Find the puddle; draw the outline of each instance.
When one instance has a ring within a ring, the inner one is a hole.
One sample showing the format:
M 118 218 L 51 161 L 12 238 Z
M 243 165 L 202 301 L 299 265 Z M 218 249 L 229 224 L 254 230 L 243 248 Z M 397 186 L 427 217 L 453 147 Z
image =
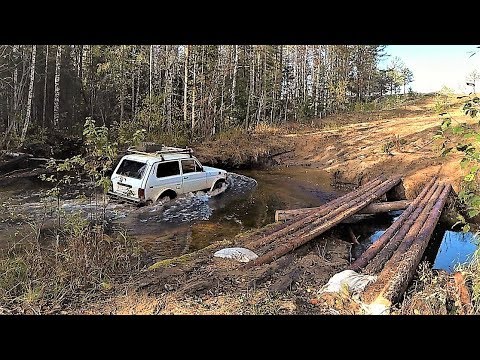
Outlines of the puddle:
M 442 239 L 437 255 L 433 264 L 433 269 L 442 269 L 450 272 L 454 271 L 457 264 L 462 264 L 468 262 L 478 246 L 478 241 L 475 237 L 474 233 L 470 232 L 465 233 L 461 232 L 455 232 L 450 230 L 446 230 Z

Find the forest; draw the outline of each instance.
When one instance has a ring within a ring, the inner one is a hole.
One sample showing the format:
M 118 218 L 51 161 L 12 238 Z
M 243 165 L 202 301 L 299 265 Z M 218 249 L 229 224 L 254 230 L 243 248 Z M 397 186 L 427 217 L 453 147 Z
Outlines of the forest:
M 1 45 L 0 50 L 0 137 L 0 148 L 13 148 L 30 141 L 42 142 L 52 131 L 67 135 L 81 135 L 86 117 L 91 117 L 99 125 L 106 125 L 114 136 L 128 136 L 138 129 L 146 129 L 147 139 L 184 144 L 195 140 L 201 141 L 234 128 L 253 129 L 260 123 L 279 125 L 286 122 L 303 122 L 352 109 L 356 104 L 374 101 L 386 94 L 405 93 L 413 78 L 412 72 L 397 58 L 392 58 L 384 69 L 379 64 L 387 55 L 383 45 L 46 45 Z

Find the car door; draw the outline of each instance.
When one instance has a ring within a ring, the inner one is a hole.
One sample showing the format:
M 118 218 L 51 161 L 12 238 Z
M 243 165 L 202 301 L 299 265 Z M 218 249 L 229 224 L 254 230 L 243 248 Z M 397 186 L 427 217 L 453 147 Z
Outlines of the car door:
M 173 160 L 175 161 L 160 162 L 154 165 L 149 179 L 148 184 L 149 193 L 151 193 L 150 198 L 155 199 L 163 192 L 167 189 L 173 189 L 177 194 L 182 193 L 182 177 L 178 160 Z
M 185 159 L 181 161 L 182 175 L 182 189 L 184 193 L 194 191 L 202 190 L 207 188 L 206 174 L 203 169 L 198 162 L 194 159 Z

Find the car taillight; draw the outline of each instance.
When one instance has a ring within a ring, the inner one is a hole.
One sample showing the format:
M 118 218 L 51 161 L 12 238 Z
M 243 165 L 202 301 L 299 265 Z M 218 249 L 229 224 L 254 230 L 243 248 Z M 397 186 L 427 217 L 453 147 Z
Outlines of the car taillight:
M 138 191 L 138 197 L 143 200 L 145 199 L 145 189 L 139 188 Z

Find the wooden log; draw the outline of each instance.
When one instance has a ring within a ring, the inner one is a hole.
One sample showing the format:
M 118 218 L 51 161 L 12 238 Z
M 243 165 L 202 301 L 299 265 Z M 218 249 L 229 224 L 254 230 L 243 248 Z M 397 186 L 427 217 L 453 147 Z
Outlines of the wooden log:
M 360 203 L 369 198 L 385 185 L 394 180 L 387 180 L 362 194 L 358 196 L 354 199 L 339 206 L 331 210 L 325 216 L 310 220 L 309 222 L 304 224 L 300 227 L 291 231 L 284 236 L 272 239 L 267 242 L 260 243 L 260 246 L 267 245 L 267 247 L 260 250 L 256 250 L 256 253 L 265 253 L 270 251 L 281 243 L 288 242 L 290 238 L 296 238 L 302 236 L 312 230 L 314 230 L 321 225 L 329 221 L 337 215 Z M 399 177 L 397 181 L 401 181 Z M 273 244 L 266 245 L 271 242 Z M 346 219 L 342 219 L 342 222 Z
M 425 196 L 434 183 L 435 183 L 436 177 L 433 177 L 424 187 L 420 193 L 414 200 L 411 204 L 390 227 L 381 235 L 379 239 L 374 243 L 357 259 L 347 268 L 351 270 L 358 271 L 366 266 L 370 260 L 374 258 L 384 247 L 395 233 L 399 230 L 404 223 L 415 210 L 420 202 Z
M 385 202 L 373 203 L 369 205 L 365 208 L 360 211 L 359 210 L 359 214 L 374 214 L 406 209 L 412 202 L 409 200 L 402 200 L 400 201 Z M 276 210 L 275 215 L 275 221 L 282 221 L 291 219 L 297 215 L 302 214 L 309 214 L 313 211 L 319 208 L 298 208 L 300 209 L 280 210 Z
M 294 260 L 293 254 L 289 254 L 273 262 L 261 270 L 259 273 L 255 271 L 248 283 L 248 288 L 255 288 L 264 282 L 270 279 L 272 275 L 283 269 L 287 268 Z
M 356 199 L 353 203 L 345 204 L 340 207 L 327 216 L 316 220 L 310 224 L 286 237 L 280 238 L 263 250 L 264 254 L 252 262 L 248 264 L 249 266 L 269 262 L 302 245 L 339 223 L 345 218 L 356 212 L 370 203 L 394 186 L 400 182 L 400 177 L 386 181 L 376 188 L 374 192 L 365 194 Z M 258 254 L 263 251 L 257 251 Z
M 281 241 L 287 241 L 291 238 L 296 238 L 310 231 L 314 230 L 319 226 L 323 224 L 333 218 L 337 215 L 347 210 L 353 206 L 363 203 L 366 200 L 370 199 L 372 195 L 377 193 L 379 189 L 380 189 L 391 181 L 394 180 L 388 180 L 371 190 L 351 201 L 342 205 L 334 210 L 324 217 L 316 219 L 311 222 L 297 231 L 290 234 L 284 239 Z M 346 219 L 342 219 L 341 223 L 342 222 Z M 400 181 L 400 178 L 397 179 Z
M 242 236 L 237 239 L 238 243 L 242 244 L 242 246 L 246 246 L 246 244 L 250 243 L 259 239 L 263 238 L 280 230 L 290 225 L 294 221 L 290 220 L 282 223 L 275 223 L 269 224 L 250 233 L 244 236 Z
M 299 215 L 299 216 L 291 219 L 285 222 L 272 225 L 268 225 L 268 229 L 263 228 L 241 239 L 241 241 L 246 247 L 248 243 L 251 248 L 258 247 L 260 243 L 268 243 L 269 239 L 274 239 L 282 234 L 282 230 L 286 228 L 298 220 L 302 219 L 307 215 Z M 374 185 L 377 184 L 387 179 L 382 175 L 373 179 L 369 182 L 363 185 L 354 191 L 339 197 L 319 207 L 319 214 L 328 212 L 331 207 L 356 197 L 360 193 L 366 191 Z M 276 234 L 271 238 L 269 237 L 274 234 Z
M 19 153 L 15 153 L 15 156 L 11 159 L 0 162 L 0 174 L 8 171 L 15 170 L 15 167 L 17 167 L 22 164 L 23 161 L 27 160 L 30 155 L 28 154 Z
M 374 275 L 381 271 L 389 259 L 390 259 L 397 249 L 418 218 L 430 201 L 437 200 L 434 195 L 438 197 L 441 194 L 436 193 L 437 189 L 441 190 L 438 182 L 436 182 L 429 190 L 426 196 L 421 201 L 418 206 L 408 219 L 405 222 L 399 230 L 384 247 L 369 263 L 365 268 L 363 272 L 367 274 Z
M 309 227 L 307 229 L 303 229 L 291 235 L 289 239 L 283 244 L 255 259 L 246 264 L 246 268 L 267 263 L 282 256 L 311 240 L 332 227 L 336 225 L 346 218 L 357 212 L 372 202 L 387 191 L 399 183 L 402 178 L 398 177 L 385 182 L 372 193 L 367 195 L 365 199 L 363 195 L 360 199 L 359 202 L 349 208 L 337 213 L 332 217 L 322 223 L 314 222 L 314 228 Z
M 326 222 L 337 214 L 341 212 L 366 198 L 391 180 L 386 180 L 378 184 L 368 188 L 363 194 L 359 195 L 348 201 L 335 205 L 333 204 L 317 213 L 305 217 L 301 215 L 298 216 L 303 218 L 299 221 L 294 220 L 288 227 L 281 230 L 266 237 L 257 240 L 244 246 L 251 249 L 257 249 L 261 247 L 290 235 L 301 229 L 306 230 L 316 226 L 316 224 Z
M 290 286 L 290 285 L 298 280 L 302 274 L 303 270 L 301 267 L 296 267 L 283 276 L 276 280 L 267 290 L 271 293 L 282 293 L 286 291 Z
M 430 213 L 419 234 L 415 239 L 408 250 L 404 253 L 401 260 L 394 269 L 390 268 L 382 270 L 377 279 L 374 283 L 368 286 L 362 295 L 363 300 L 367 302 L 373 299 L 372 303 L 376 304 L 380 304 L 385 307 L 390 307 L 392 303 L 398 300 L 407 288 L 414 275 L 419 264 L 440 216 L 451 188 L 451 184 L 441 185 L 443 190 Z M 379 287 L 382 290 L 378 291 Z
M 436 203 L 444 187 L 439 186 L 433 195 L 431 199 L 419 216 L 417 218 L 407 234 L 405 236 L 394 255 L 391 257 L 393 263 L 398 260 L 401 255 L 406 252 L 420 232 L 423 226 L 429 215 L 431 210 Z
M 364 195 L 354 194 L 346 194 L 348 195 L 334 200 L 326 204 L 321 209 L 306 216 L 300 215 L 291 220 L 288 225 L 264 237 L 257 238 L 245 244 L 245 247 L 251 249 L 255 249 L 271 242 L 284 235 L 295 231 L 311 223 L 316 219 L 326 216 L 331 217 L 333 212 L 338 211 L 338 209 L 347 206 L 350 202 Z M 377 179 L 369 183 L 369 185 L 364 187 L 364 193 L 368 194 L 376 189 L 389 180 L 386 180 Z M 342 198 L 346 201 L 340 201 Z

